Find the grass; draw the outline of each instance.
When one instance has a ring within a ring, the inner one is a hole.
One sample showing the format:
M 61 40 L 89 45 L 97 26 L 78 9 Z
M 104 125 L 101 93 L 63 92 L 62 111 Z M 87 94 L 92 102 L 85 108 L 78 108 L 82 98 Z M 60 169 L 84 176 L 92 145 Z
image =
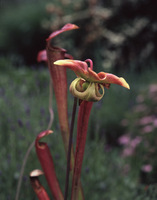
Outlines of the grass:
M 135 98 L 138 93 L 140 88 L 144 88 L 148 84 L 155 80 L 156 69 L 151 72 L 147 72 L 140 76 L 131 75 L 126 78 L 131 86 L 131 91 L 128 91 L 123 88 L 116 86 L 112 86 L 111 89 L 106 91 L 106 95 L 101 102 L 95 103 L 91 115 L 88 136 L 82 172 L 82 182 L 86 199 L 95 200 L 99 199 L 110 200 L 130 200 L 134 199 L 139 200 L 156 199 L 157 192 L 155 183 L 146 190 L 144 185 L 140 184 L 139 173 L 141 162 L 138 156 L 133 159 L 120 157 L 122 149 L 117 144 L 117 138 L 125 132 L 124 128 L 120 124 L 126 113 L 132 106 L 135 102 Z M 14 68 L 10 66 L 6 69 L 2 69 L 0 75 L 0 158 L 1 162 L 0 167 L 0 200 L 10 200 L 14 199 L 20 170 L 24 156 L 30 143 L 34 140 L 37 134 L 47 128 L 49 120 L 48 102 L 49 94 L 49 76 L 47 68 L 34 69 L 24 68 Z M 62 189 L 64 189 L 66 167 L 64 151 L 60 134 L 55 100 L 53 98 L 53 107 L 55 115 L 53 126 L 54 133 L 46 139 L 51 149 L 54 159 L 57 173 Z M 20 200 L 27 199 L 37 199 L 30 185 L 29 178 L 29 172 L 37 168 L 41 168 L 36 156 L 34 148 L 29 156 L 24 175 L 20 196 Z M 72 97 L 69 93 L 69 117 L 71 112 Z M 41 176 L 41 181 L 47 189 L 47 185 L 45 179 Z

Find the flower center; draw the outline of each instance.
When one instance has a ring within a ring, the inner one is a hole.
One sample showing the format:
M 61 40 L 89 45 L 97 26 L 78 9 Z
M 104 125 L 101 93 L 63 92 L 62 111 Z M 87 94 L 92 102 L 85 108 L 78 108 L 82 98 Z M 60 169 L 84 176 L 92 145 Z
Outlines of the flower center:
M 74 96 L 82 100 L 91 101 L 95 102 L 100 100 L 104 95 L 105 91 L 104 90 L 104 86 L 102 84 L 91 82 L 89 82 L 79 77 L 80 78 L 76 78 L 71 84 L 70 87 L 70 91 L 73 95 Z

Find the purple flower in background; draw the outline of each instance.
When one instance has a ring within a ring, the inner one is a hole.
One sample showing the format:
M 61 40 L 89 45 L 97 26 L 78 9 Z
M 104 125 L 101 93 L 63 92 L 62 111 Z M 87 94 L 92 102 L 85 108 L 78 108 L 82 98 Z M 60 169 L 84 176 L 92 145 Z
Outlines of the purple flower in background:
M 21 127 L 23 127 L 23 123 L 21 119 L 18 119 L 18 123 L 19 127 L 23 128 Z
M 27 120 L 25 126 L 26 124 L 26 128 L 29 130 L 31 130 L 31 125 L 29 120 Z
M 125 147 L 123 151 L 122 156 L 125 157 L 132 156 L 134 152 L 134 148 L 132 148 L 128 146 L 129 147 Z
M 89 173 L 90 169 L 89 167 L 86 167 L 85 170 L 86 173 Z
M 145 126 L 142 130 L 142 132 L 143 134 L 152 132 L 154 129 L 155 128 L 151 125 L 149 125 Z
M 130 144 L 129 143 L 130 141 L 130 137 L 128 135 L 124 135 L 120 137 L 118 141 L 119 141 L 119 144 L 124 145 Z
M 140 125 L 144 125 L 152 123 L 154 118 L 153 116 L 146 116 L 142 118 L 141 118 L 139 122 Z
M 137 146 L 137 145 L 141 143 L 142 139 L 142 138 L 138 136 L 136 137 L 130 141 L 130 145 L 132 148 L 136 148 Z
M 42 106 L 40 109 L 40 111 L 41 115 L 45 115 L 45 110 Z
M 143 169 L 141 170 L 148 173 L 152 171 L 152 165 L 148 164 L 144 165 L 143 165 L 141 169 Z
M 25 110 L 26 113 L 29 117 L 30 113 L 30 107 L 27 106 Z
M 155 118 L 153 122 L 153 125 L 156 129 L 157 127 L 157 118 Z
M 141 143 L 142 139 L 142 138 L 138 136 L 132 139 L 129 135 L 124 135 L 120 137 L 119 140 L 119 144 L 123 145 L 124 147 L 124 149 L 122 155 L 123 156 L 125 157 L 133 155 L 134 151 L 135 153 L 135 148 Z

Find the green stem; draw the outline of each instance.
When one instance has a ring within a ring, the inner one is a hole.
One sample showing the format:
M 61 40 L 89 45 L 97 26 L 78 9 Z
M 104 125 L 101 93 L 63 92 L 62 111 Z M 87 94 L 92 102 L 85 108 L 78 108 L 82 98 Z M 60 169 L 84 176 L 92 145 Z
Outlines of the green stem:
M 73 134 L 74 124 L 76 112 L 77 104 L 77 99 L 78 98 L 74 97 L 74 100 L 73 109 L 71 123 L 70 129 L 69 144 L 68 148 L 67 161 L 67 165 L 66 176 L 65 189 L 64 200 L 67 200 L 68 195 L 69 183 L 70 166 L 71 154 L 72 142 L 73 138 Z

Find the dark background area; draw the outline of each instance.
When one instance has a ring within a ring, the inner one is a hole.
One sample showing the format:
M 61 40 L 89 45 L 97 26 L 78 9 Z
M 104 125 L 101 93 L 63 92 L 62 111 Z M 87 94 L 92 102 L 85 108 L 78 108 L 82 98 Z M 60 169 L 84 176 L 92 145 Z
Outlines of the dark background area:
M 20 61 L 28 65 L 32 65 L 36 64 L 36 56 L 38 51 L 45 48 L 45 39 L 54 30 L 58 29 L 66 23 L 73 23 L 79 25 L 81 30 L 71 33 L 70 39 L 61 42 L 62 46 L 66 46 L 70 52 L 74 52 L 74 56 L 81 60 L 83 59 L 90 58 L 94 60 L 96 65 L 102 66 L 106 68 L 118 70 L 133 70 L 141 72 L 145 68 L 151 67 L 152 62 L 156 62 L 157 46 L 157 41 L 156 37 L 157 31 L 157 17 L 156 12 L 157 2 L 154 0 L 134 0 L 102 1 L 98 0 L 84 1 L 51 1 L 46 3 L 45 1 L 12 1 L 1 1 L 1 7 L 0 22 L 1 26 L 0 35 L 0 56 L 11 57 L 17 66 Z

